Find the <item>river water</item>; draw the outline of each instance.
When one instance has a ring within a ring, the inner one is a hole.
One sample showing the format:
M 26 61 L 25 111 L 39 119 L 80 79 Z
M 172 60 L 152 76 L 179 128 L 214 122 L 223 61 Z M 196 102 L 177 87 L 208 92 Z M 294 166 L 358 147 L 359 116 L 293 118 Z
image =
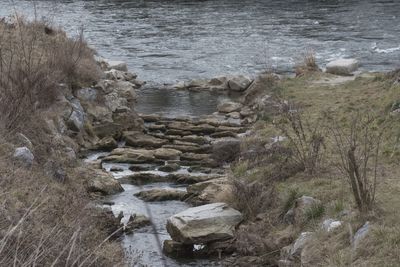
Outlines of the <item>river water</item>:
M 0 16 L 7 16 L 16 11 L 31 16 L 34 12 L 32 1 L 37 5 L 37 13 L 66 28 L 70 34 L 76 33 L 80 27 L 84 27 L 88 42 L 105 57 L 126 60 L 133 71 L 138 72 L 140 79 L 161 83 L 173 83 L 179 80 L 228 74 L 243 73 L 253 74 L 266 68 L 272 68 L 282 71 L 290 71 L 297 59 L 304 51 L 311 49 L 315 51 L 320 64 L 324 64 L 331 59 L 339 57 L 358 57 L 364 70 L 389 70 L 400 66 L 400 0 L 322 0 L 318 1 L 306 0 L 211 0 L 207 1 L 187 0 L 49 0 L 0 0 Z

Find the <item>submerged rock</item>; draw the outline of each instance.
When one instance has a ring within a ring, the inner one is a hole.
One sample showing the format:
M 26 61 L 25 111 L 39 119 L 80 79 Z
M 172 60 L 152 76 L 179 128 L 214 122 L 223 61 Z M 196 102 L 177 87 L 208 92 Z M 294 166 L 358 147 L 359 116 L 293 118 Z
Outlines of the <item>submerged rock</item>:
M 163 253 L 168 256 L 173 257 L 179 257 L 179 258 L 192 256 L 191 255 L 193 254 L 194 246 L 192 245 L 185 244 L 171 240 L 165 240 L 163 244 Z
M 215 203 L 201 206 L 188 209 L 169 218 L 167 222 L 167 230 L 173 240 L 185 244 L 205 244 L 214 241 L 228 239 L 233 237 L 235 228 L 243 219 L 242 214 L 238 211 L 229 207 L 224 203 Z

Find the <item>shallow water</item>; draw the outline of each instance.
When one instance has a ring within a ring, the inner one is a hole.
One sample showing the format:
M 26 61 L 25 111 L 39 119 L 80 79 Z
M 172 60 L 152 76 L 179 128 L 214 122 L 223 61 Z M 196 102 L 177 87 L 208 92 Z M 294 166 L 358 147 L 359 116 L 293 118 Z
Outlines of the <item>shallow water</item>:
M 267 67 L 272 67 L 284 71 L 291 70 L 296 58 L 307 49 L 312 49 L 317 53 L 318 61 L 324 63 L 331 59 L 339 57 L 358 57 L 366 70 L 388 70 L 400 65 L 400 0 L 345 0 L 322 1 L 300 0 L 250 0 L 246 1 L 232 0 L 205 1 L 183 0 L 73 0 L 34 1 L 19 0 L 14 2 L 16 11 L 33 14 L 32 2 L 36 2 L 38 14 L 66 27 L 69 33 L 74 34 L 83 25 L 89 43 L 97 49 L 101 55 L 111 58 L 126 60 L 132 70 L 138 72 L 140 79 L 161 83 L 167 83 L 199 77 L 210 77 L 231 73 L 246 73 L 253 74 Z M 9 0 L 0 0 L 0 16 L 6 16 L 15 11 Z
M 157 188 L 164 188 L 162 189 L 172 188 L 182 190 L 186 190 L 185 185 L 179 185 L 168 182 L 162 183 L 153 183 L 139 186 L 128 184 L 122 184 L 125 191 L 108 197 L 104 201 L 114 203 L 111 208 L 116 217 L 121 211 L 125 215 L 121 222 L 126 222 L 131 214 L 142 214 L 152 219 L 153 226 L 148 226 L 137 230 L 132 234 L 124 235 L 122 239 L 122 243 L 126 253 L 126 256 L 129 266 L 142 267 L 140 266 L 162 267 L 167 266 L 171 267 L 178 266 L 188 267 L 197 266 L 219 266 L 218 262 L 208 259 L 174 259 L 167 257 L 162 254 L 160 245 L 162 246 L 163 241 L 170 238 L 166 228 L 166 221 L 171 216 L 185 210 L 190 207 L 186 202 L 177 201 L 145 202 L 133 195 L 141 191 Z M 123 169 L 123 171 L 117 172 L 111 172 L 116 179 L 135 173 L 128 169 L 133 164 L 107 163 L 103 163 L 102 166 L 107 172 L 113 167 L 117 167 Z M 89 162 L 95 160 L 100 156 L 104 156 L 107 152 L 95 152 L 87 156 L 85 162 Z M 168 175 L 157 170 L 157 165 L 140 164 L 147 167 L 151 165 L 152 171 L 144 171 L 162 175 Z M 183 167 L 175 173 L 182 173 L 192 175 L 187 171 L 187 167 Z M 200 173 L 191 173 L 194 175 L 203 175 Z

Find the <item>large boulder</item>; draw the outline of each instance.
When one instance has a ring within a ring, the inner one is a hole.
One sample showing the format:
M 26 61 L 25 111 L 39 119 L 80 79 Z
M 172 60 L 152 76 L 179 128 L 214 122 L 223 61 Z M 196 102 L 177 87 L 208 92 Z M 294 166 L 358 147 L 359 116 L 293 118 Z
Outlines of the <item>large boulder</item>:
M 206 244 L 213 241 L 223 240 L 233 238 L 235 227 L 242 221 L 243 217 L 239 211 L 228 207 L 226 203 L 215 203 L 211 204 L 190 208 L 171 217 L 167 221 L 167 230 L 174 241 L 180 242 L 186 244 Z
M 145 201 L 151 202 L 156 201 L 164 201 L 177 200 L 181 200 L 185 197 L 186 193 L 186 192 L 181 190 L 175 189 L 159 189 L 155 188 L 155 189 L 148 190 L 139 192 L 135 194 L 135 196 Z
M 13 157 L 18 163 L 26 167 L 30 167 L 33 163 L 34 159 L 34 156 L 30 150 L 26 147 L 18 147 L 20 148 L 16 148 L 14 152 Z
M 244 75 L 240 75 L 229 79 L 228 84 L 229 89 L 233 91 L 241 92 L 246 90 L 250 85 L 252 82 L 252 80 L 247 77 L 243 76 Z
M 350 75 L 355 71 L 358 69 L 358 65 L 359 65 L 358 61 L 355 59 L 338 59 L 328 63 L 326 66 L 326 72 L 329 73 L 339 75 Z
M 93 192 L 100 193 L 104 195 L 108 195 L 113 194 L 124 191 L 118 180 L 117 180 L 112 176 L 113 175 L 102 170 L 94 170 L 91 177 L 89 179 L 87 188 L 89 192 Z

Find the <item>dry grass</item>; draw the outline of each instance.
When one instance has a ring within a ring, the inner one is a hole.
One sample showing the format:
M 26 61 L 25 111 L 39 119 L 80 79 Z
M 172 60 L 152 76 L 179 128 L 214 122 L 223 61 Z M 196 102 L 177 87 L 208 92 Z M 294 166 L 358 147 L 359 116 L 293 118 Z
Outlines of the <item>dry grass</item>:
M 319 72 L 321 71 L 318 65 L 317 64 L 315 55 L 314 51 L 310 50 L 308 50 L 302 55 L 302 59 L 298 61 L 298 62 L 295 66 L 295 72 L 297 77 L 302 76 L 308 73 L 313 72 Z
M 83 186 L 83 181 L 73 169 L 68 169 L 69 179 L 65 183 L 61 184 L 54 181 L 44 173 L 43 168 L 36 166 L 29 170 L 16 167 L 11 160 L 3 157 L 0 162 L 0 230 L 0 266 L 35 266 L 112 266 L 120 264 L 121 252 L 118 244 L 107 241 L 110 232 L 106 233 L 107 218 L 102 217 L 104 221 L 99 223 L 97 216 L 98 210 L 89 207 L 89 201 Z M 3 155 L 10 152 L 2 150 Z
M 356 78 L 352 81 L 338 84 L 324 84 L 317 82 L 323 79 L 331 79 L 332 75 L 315 72 L 309 72 L 297 78 L 285 78 L 279 84 L 281 98 L 297 103 L 303 109 L 312 124 L 320 118 L 322 113 L 327 113 L 338 122 L 338 127 L 345 132 L 351 129 L 352 114 L 365 114 L 373 110 L 378 116 L 376 124 L 370 126 L 374 134 L 384 129 L 379 158 L 379 172 L 377 172 L 376 201 L 373 211 L 361 216 L 357 211 L 357 206 L 352 196 L 351 186 L 343 173 L 337 169 L 338 158 L 334 152 L 336 147 L 333 136 L 325 134 L 326 154 L 326 166 L 311 177 L 305 172 L 299 172 L 286 179 L 275 181 L 279 199 L 277 207 L 272 208 L 271 212 L 275 214 L 276 208 L 280 208 L 278 215 L 283 213 L 298 194 L 311 196 L 320 200 L 323 204 L 324 209 L 317 208 L 309 214 L 313 219 L 300 230 L 305 231 L 316 231 L 317 237 L 310 247 L 312 255 L 309 266 L 397 266 L 399 261 L 398 253 L 399 249 L 399 230 L 397 226 L 399 219 L 400 199 L 398 195 L 400 184 L 398 177 L 400 173 L 399 157 L 400 115 L 391 112 L 397 109 L 397 103 L 400 103 L 400 85 L 392 82 L 394 77 L 381 74 L 371 74 Z M 265 164 L 254 164 L 254 160 L 249 160 L 247 164 L 237 167 L 236 171 L 251 181 L 257 180 L 262 183 L 263 179 L 271 168 L 267 168 Z M 352 252 L 350 241 L 351 233 L 348 227 L 350 223 L 353 233 L 368 219 L 373 226 L 371 232 L 356 251 Z M 267 121 L 259 121 L 257 125 L 257 138 L 253 138 L 252 144 L 256 144 L 258 138 L 266 140 L 277 135 L 271 122 L 274 117 Z M 320 231 L 321 221 L 326 218 L 340 219 L 345 221 L 345 226 L 329 234 Z M 257 158 L 257 162 L 263 162 L 263 156 Z M 266 242 L 267 234 L 260 232 Z M 384 120 L 389 127 L 381 127 Z M 343 217 L 343 211 L 350 215 Z M 368 166 L 367 171 L 375 172 Z M 271 180 L 265 179 L 266 184 Z
M 84 41 L 82 31 L 77 38 L 68 38 L 62 30 L 52 28 L 44 22 L 40 21 L 27 22 L 23 17 L 16 16 L 12 23 L 0 22 L 0 111 L 2 115 L 0 123 L 9 132 L 30 120 L 30 116 L 39 109 L 48 107 L 53 103 L 59 92 L 61 84 L 65 84 L 70 90 L 82 85 L 89 85 L 99 77 L 99 70 L 93 58 L 93 52 Z
M 82 34 L 71 40 L 60 30 L 53 29 L 43 22 L 35 21 L 29 22 L 18 16 L 12 23 L 0 22 L 0 110 L 1 116 L 0 123 L 0 266 L 120 266 L 123 256 L 119 244 L 112 242 L 115 223 L 112 218 L 92 207 L 84 186 L 84 179 L 76 170 L 76 162 L 69 160 L 64 151 L 67 144 L 74 148 L 74 142 L 65 137 L 60 141 L 49 132 L 43 115 L 54 102 L 61 89 L 66 94 L 71 94 L 74 88 L 81 85 L 88 85 L 98 78 L 97 65 L 93 58 L 93 51 L 86 46 Z M 33 142 L 32 150 L 35 156 L 35 162 L 30 169 L 20 168 L 12 158 L 16 134 L 21 132 Z M 66 179 L 58 181 L 47 171 L 45 163 L 52 161 L 50 168 L 61 168 L 67 175 Z

